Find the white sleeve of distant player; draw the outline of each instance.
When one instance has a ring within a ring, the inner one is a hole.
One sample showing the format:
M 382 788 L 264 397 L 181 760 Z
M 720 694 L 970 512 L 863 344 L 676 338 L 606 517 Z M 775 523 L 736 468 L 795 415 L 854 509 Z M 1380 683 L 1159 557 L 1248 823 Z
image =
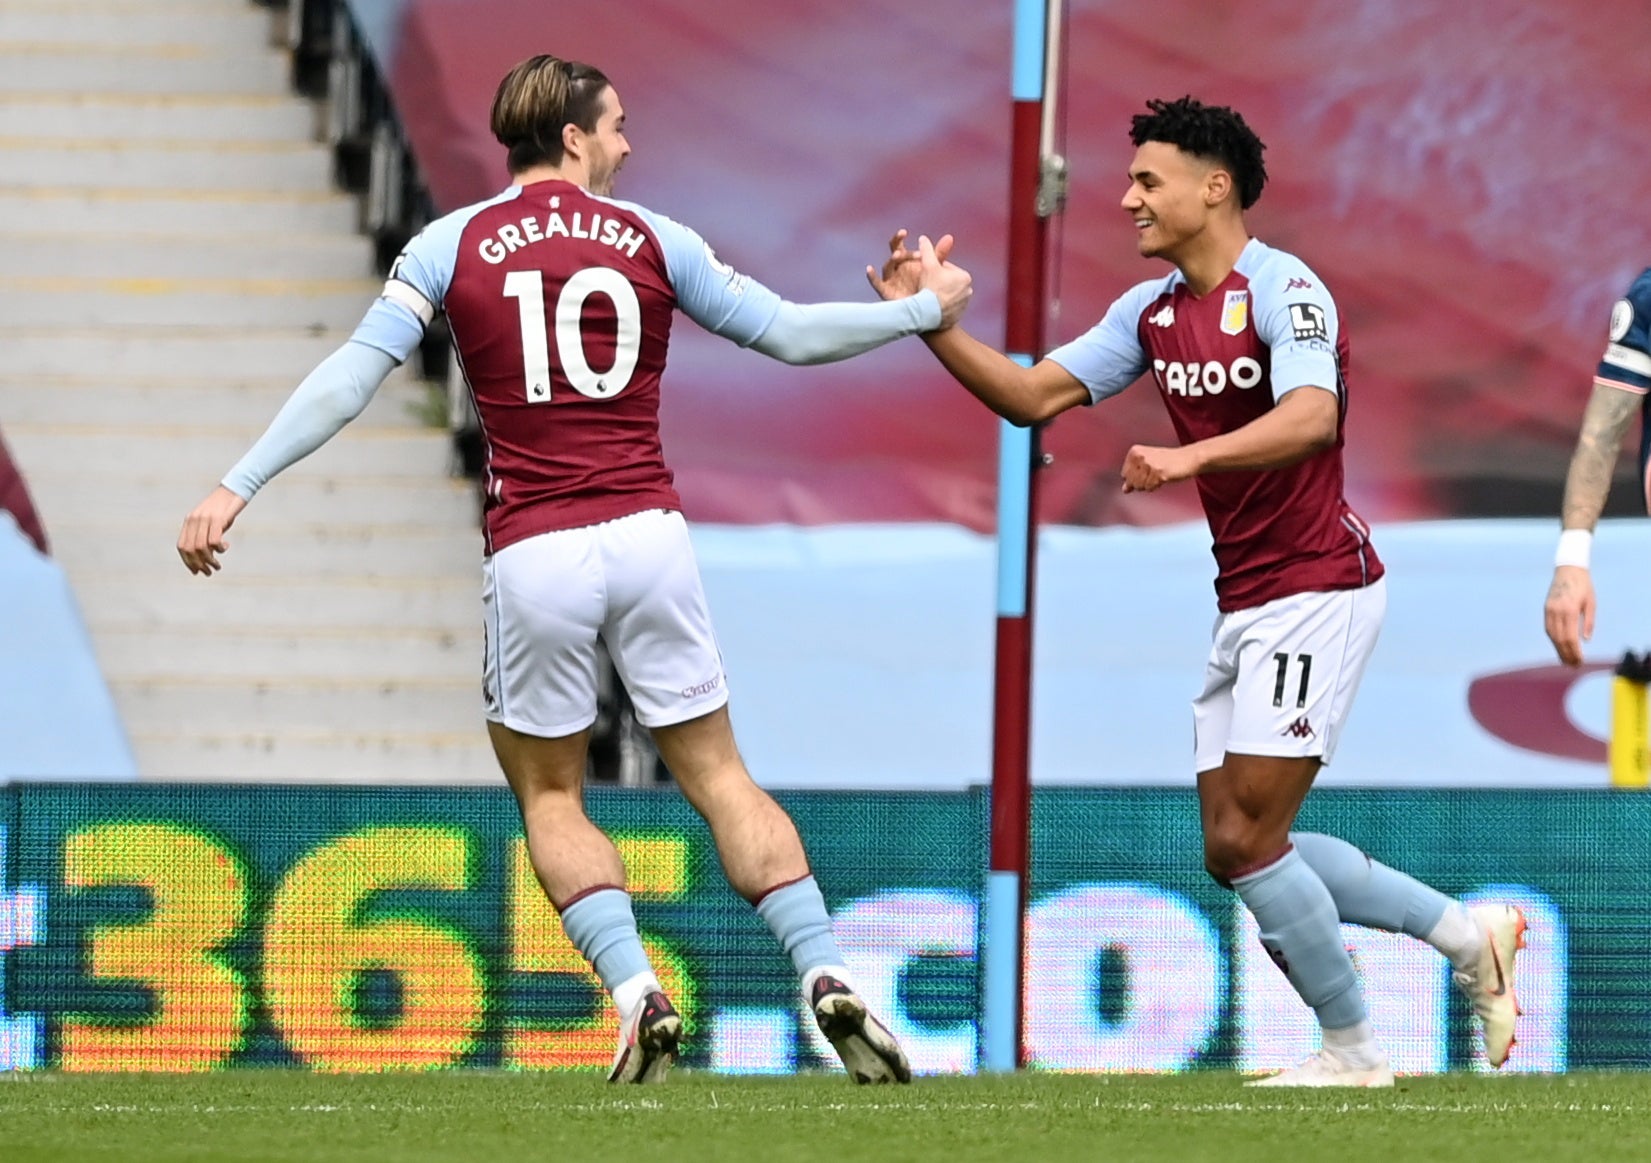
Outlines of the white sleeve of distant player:
M 631 204 L 651 227 L 662 249 L 670 281 L 682 311 L 702 327 L 747 348 L 768 329 L 780 309 L 781 297 L 767 287 L 718 259 L 709 244 L 695 231 L 667 217 Z
M 1335 350 L 1339 339 L 1339 315 L 1332 297 L 1319 279 L 1302 264 L 1271 264 L 1263 276 L 1251 282 L 1257 336 L 1270 349 L 1270 373 L 1274 401 L 1300 386 L 1315 386 L 1339 395 L 1341 389 Z
M 1086 386 L 1094 403 L 1123 391 L 1146 370 L 1146 357 L 1137 335 L 1140 317 L 1160 285 L 1156 283 L 1145 283 L 1132 288 L 1114 302 L 1099 322 L 1078 338 L 1050 352 L 1046 358 L 1058 364 Z

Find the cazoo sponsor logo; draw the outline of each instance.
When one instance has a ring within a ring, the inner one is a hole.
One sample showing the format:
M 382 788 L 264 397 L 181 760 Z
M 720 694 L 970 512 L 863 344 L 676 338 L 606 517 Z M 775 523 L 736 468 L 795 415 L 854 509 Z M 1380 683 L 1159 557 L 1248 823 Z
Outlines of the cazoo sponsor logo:
M 1154 377 L 1165 394 L 1189 396 L 1219 395 L 1230 386 L 1240 389 L 1249 389 L 1260 383 L 1264 375 L 1260 361 L 1245 355 L 1227 364 L 1212 360 L 1205 362 L 1188 362 L 1153 360 Z

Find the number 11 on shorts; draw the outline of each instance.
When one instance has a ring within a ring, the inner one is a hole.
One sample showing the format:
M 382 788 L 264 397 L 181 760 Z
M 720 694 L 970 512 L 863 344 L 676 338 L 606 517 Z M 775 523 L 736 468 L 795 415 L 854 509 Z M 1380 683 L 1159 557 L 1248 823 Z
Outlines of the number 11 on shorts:
M 1287 652 L 1278 652 L 1273 655 L 1277 668 L 1273 700 L 1273 706 L 1283 707 L 1291 658 Z M 1303 653 L 1295 656 L 1300 670 L 1300 676 L 1296 704 L 1296 708 L 1305 708 L 1307 701 L 1312 661 L 1312 655 Z

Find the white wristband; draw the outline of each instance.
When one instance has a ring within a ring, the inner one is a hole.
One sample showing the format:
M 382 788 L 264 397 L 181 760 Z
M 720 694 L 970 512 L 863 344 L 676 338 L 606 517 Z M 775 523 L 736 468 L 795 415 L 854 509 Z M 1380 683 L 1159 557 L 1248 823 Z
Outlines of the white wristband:
M 1570 566 L 1588 570 L 1590 566 L 1591 545 L 1593 538 L 1593 531 L 1582 529 L 1564 529 L 1558 543 L 1555 559 L 1555 566 Z

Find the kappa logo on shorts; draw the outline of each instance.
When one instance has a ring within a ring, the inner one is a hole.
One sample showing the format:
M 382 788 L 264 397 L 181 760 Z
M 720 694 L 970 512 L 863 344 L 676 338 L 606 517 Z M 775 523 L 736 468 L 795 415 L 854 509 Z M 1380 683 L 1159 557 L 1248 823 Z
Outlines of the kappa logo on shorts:
M 1284 729 L 1281 734 L 1301 739 L 1312 738 L 1316 735 L 1306 715 L 1300 717 L 1292 724 Z

